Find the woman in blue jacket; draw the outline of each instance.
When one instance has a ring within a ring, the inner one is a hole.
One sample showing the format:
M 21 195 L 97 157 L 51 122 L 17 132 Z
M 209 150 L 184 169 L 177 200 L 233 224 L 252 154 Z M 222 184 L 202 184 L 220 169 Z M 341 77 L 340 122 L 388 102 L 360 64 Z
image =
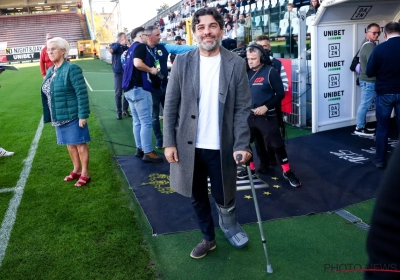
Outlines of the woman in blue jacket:
M 56 129 L 57 143 L 60 145 L 67 145 L 68 150 L 73 164 L 73 171 L 63 179 L 67 182 L 78 178 L 75 187 L 81 187 L 87 184 L 90 180 L 90 175 L 88 170 L 89 156 L 89 150 L 87 144 L 90 138 L 87 122 L 90 113 L 89 108 L 88 94 L 81 68 L 74 64 L 69 63 L 66 59 L 69 51 L 69 43 L 59 36 L 47 41 L 47 52 L 54 65 L 48 69 L 47 73 L 41 88 L 41 92 L 44 122 L 51 122 Z

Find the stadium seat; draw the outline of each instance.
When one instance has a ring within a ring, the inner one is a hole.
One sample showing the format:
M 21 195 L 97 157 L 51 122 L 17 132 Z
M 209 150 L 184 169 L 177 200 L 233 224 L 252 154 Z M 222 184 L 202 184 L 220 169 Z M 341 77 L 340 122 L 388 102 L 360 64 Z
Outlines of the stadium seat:
M 299 20 L 298 18 L 294 18 L 291 20 L 292 34 L 294 35 L 298 35 L 299 31 Z
M 288 19 L 282 19 L 281 21 L 280 19 L 279 26 L 279 35 L 282 36 L 283 36 L 288 33 L 287 31 L 289 24 L 289 23 Z
M 268 14 L 264 14 L 263 17 L 263 24 L 264 26 L 268 26 L 269 19 L 269 15 Z
M 255 19 L 255 26 L 258 27 L 260 26 L 261 20 L 261 16 L 256 16 Z
M 41 14 L 35 14 L 20 16 L 8 16 L 0 17 L 0 26 L 11 32 L 0 32 L 0 42 L 7 42 L 7 47 L 16 47 L 31 46 L 44 45 L 45 41 L 44 39 L 46 33 L 51 33 L 56 35 L 62 37 L 69 42 L 77 42 L 78 40 L 89 39 L 83 37 L 83 33 L 81 27 L 81 20 L 85 21 L 83 16 L 74 12 L 65 12 L 61 13 Z
M 310 28 L 312 24 L 313 20 L 314 22 L 315 16 L 316 15 L 310 15 L 312 16 L 308 16 L 306 19 L 307 31 L 308 34 L 310 32 Z

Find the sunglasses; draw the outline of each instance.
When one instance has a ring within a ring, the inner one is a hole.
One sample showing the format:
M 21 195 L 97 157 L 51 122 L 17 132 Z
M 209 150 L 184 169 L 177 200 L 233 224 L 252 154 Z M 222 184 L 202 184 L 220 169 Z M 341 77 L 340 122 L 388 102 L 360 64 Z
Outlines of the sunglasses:
M 378 36 L 382 33 L 380 32 L 375 32 L 367 31 L 373 34 L 374 35 L 378 35 Z

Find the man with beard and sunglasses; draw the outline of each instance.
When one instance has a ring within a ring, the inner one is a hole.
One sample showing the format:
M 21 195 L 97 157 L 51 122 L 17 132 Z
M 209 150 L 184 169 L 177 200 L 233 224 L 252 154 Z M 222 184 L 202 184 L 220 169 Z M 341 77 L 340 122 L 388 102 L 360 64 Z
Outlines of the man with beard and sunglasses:
M 160 72 L 156 75 L 151 76 L 153 92 L 152 93 L 152 99 L 153 103 L 152 108 L 152 124 L 153 130 L 156 140 L 156 149 L 162 149 L 163 145 L 163 139 L 159 117 L 160 115 L 160 103 L 163 108 L 164 106 L 165 94 L 168 81 L 168 67 L 167 63 L 169 54 L 174 56 L 185 53 L 195 48 L 195 46 L 186 46 L 166 44 L 160 44 L 161 35 L 158 26 L 148 26 L 145 30 L 148 35 L 147 46 L 148 54 L 154 58 L 155 66 Z M 179 39 L 181 39 L 178 35 Z
M 250 113 L 251 96 L 247 78 L 245 61 L 235 54 L 219 46 L 224 33 L 224 21 L 222 15 L 214 8 L 203 8 L 196 11 L 192 20 L 192 31 L 199 47 L 183 55 L 177 56 L 172 68 L 166 94 L 164 113 L 164 145 L 166 158 L 170 164 L 170 184 L 173 189 L 184 196 L 190 197 L 199 222 L 199 226 L 203 234 L 203 240 L 192 250 L 190 257 L 197 259 L 206 256 L 207 252 L 216 248 L 215 232 L 208 192 L 207 175 L 210 179 L 211 187 L 211 193 L 215 201 L 219 216 L 219 224 L 225 236 L 235 248 L 241 248 L 247 245 L 249 238 L 236 220 L 235 215 L 236 173 L 237 164 L 246 162 L 251 156 L 249 145 L 250 137 L 250 131 L 246 121 Z

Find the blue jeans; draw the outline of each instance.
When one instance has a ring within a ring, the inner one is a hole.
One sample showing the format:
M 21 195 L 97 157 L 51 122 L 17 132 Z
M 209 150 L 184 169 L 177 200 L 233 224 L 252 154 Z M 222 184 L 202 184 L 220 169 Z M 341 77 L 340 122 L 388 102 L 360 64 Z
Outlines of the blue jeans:
M 125 98 L 128 100 L 132 115 L 133 125 L 133 132 L 137 148 L 141 149 L 145 153 L 153 152 L 152 143 L 152 99 L 151 92 L 145 90 L 141 87 L 135 87 L 125 93 Z
M 152 94 L 153 107 L 152 120 L 153 131 L 156 139 L 156 146 L 158 147 L 162 147 L 163 145 L 163 138 L 161 129 L 160 124 L 159 115 L 160 117 L 160 102 L 163 107 L 164 105 L 166 89 L 162 88 L 154 89 L 154 90 Z
M 388 135 L 390 116 L 394 107 L 396 115 L 396 119 L 399 131 L 400 131 L 400 93 L 396 94 L 387 94 L 377 95 L 376 100 L 376 116 L 377 120 L 376 139 L 376 155 L 375 159 L 376 163 L 386 164 L 386 159 L 388 139 Z
M 375 87 L 375 82 L 370 82 L 360 81 L 360 85 L 362 90 L 361 93 L 361 101 L 357 111 L 357 115 L 356 124 L 357 128 L 360 129 L 365 128 L 366 124 L 366 116 L 367 112 L 376 96 Z

